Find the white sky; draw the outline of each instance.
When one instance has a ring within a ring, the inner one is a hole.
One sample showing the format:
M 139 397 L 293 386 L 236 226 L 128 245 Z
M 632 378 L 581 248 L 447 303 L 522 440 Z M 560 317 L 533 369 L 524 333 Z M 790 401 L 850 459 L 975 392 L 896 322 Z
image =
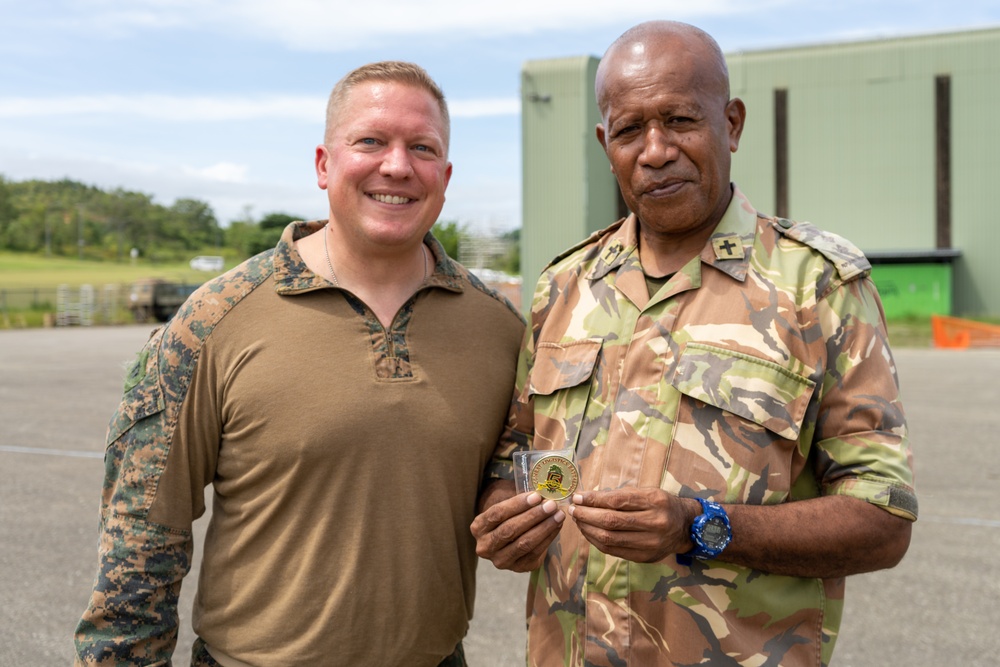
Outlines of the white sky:
M 222 225 L 249 212 L 255 219 L 276 211 L 308 218 L 324 216 L 326 195 L 316 187 L 312 156 L 321 137 L 326 95 L 346 71 L 372 60 L 407 59 L 424 66 L 447 93 L 453 119 L 451 157 L 455 169 L 442 217 L 481 229 L 504 230 L 521 225 L 519 74 L 525 60 L 600 54 L 623 30 L 643 20 L 665 18 L 689 21 L 713 34 L 725 52 L 1000 26 L 1000 2 L 979 0 L 946 3 L 939 0 L 843 0 L 819 3 L 812 0 L 736 0 L 597 2 L 589 0 L 508 0 L 498 3 L 434 0 L 353 1 L 332 0 L 0 0 L 0 174 L 10 180 L 68 178 L 92 185 L 145 192 L 165 206 L 184 196 L 209 202 Z

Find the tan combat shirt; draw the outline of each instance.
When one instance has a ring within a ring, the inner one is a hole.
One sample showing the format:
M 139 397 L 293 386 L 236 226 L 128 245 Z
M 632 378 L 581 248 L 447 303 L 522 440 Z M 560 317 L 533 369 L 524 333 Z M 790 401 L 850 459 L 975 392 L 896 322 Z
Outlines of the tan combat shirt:
M 215 496 L 194 609 L 194 629 L 220 664 L 277 667 L 338 664 L 436 666 L 465 635 L 473 609 L 477 559 L 471 530 L 481 478 L 508 411 L 524 324 L 518 312 L 447 256 L 430 234 L 425 240 L 436 258 L 435 270 L 386 331 L 362 302 L 307 269 L 292 241 L 322 228 L 322 222 L 290 224 L 278 246 L 199 288 L 169 324 L 155 332 L 132 369 L 108 435 L 98 578 L 90 605 L 77 630 L 77 665 L 167 664 L 177 638 L 177 596 L 193 552 L 191 522 L 204 512 L 203 488 L 212 483 Z

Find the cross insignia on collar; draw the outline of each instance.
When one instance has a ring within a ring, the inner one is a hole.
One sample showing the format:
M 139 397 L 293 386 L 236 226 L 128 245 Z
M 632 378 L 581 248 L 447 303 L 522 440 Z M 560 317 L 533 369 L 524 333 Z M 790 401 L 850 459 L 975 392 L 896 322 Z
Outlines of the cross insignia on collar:
M 712 239 L 712 244 L 714 249 L 716 258 L 720 260 L 737 259 L 742 259 L 744 256 L 743 245 L 739 236 L 733 235 L 728 235 Z
M 623 244 L 618 240 L 616 240 L 606 248 L 602 256 L 603 263 L 609 264 L 614 261 L 624 248 Z

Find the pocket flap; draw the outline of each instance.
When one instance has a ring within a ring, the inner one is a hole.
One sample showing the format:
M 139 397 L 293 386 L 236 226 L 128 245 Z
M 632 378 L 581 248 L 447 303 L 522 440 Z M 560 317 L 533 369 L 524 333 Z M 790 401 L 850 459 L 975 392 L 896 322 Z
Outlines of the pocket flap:
M 140 352 L 128 371 L 123 398 L 109 425 L 107 444 L 111 444 L 137 422 L 164 409 L 165 405 L 159 379 L 159 344 L 161 332 L 157 331 Z
M 791 371 L 777 363 L 738 352 L 700 343 L 688 343 L 681 356 L 672 383 L 677 390 L 690 397 L 717 407 L 754 422 L 785 439 L 794 440 L 798 438 L 806 409 L 815 387 L 815 382 Z
M 578 385 L 589 379 L 593 373 L 603 340 L 599 339 L 585 339 L 566 343 L 540 342 L 535 350 L 534 361 L 528 379 L 528 393 L 534 395 L 548 395 L 558 390 Z

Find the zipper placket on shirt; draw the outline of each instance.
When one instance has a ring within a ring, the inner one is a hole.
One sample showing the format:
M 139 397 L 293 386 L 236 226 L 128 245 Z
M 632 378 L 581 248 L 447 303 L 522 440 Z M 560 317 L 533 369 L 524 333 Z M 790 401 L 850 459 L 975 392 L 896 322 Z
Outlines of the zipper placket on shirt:
M 387 358 L 392 359 L 394 366 L 392 372 L 394 377 L 398 376 L 402 371 L 400 361 L 397 355 L 393 338 L 393 333 L 395 330 L 398 318 L 405 309 L 410 306 L 420 292 L 426 288 L 426 285 L 419 288 L 397 311 L 394 315 L 388 328 L 381 323 L 370 308 L 368 309 L 372 316 L 382 329 L 385 338 Z
M 385 337 L 386 343 L 387 357 L 393 360 L 394 365 L 393 372 L 393 376 L 397 376 L 400 372 L 400 363 L 398 357 L 396 356 L 392 333 L 395 325 L 395 315 L 389 329 L 386 329 L 383 325 L 383 332 Z

